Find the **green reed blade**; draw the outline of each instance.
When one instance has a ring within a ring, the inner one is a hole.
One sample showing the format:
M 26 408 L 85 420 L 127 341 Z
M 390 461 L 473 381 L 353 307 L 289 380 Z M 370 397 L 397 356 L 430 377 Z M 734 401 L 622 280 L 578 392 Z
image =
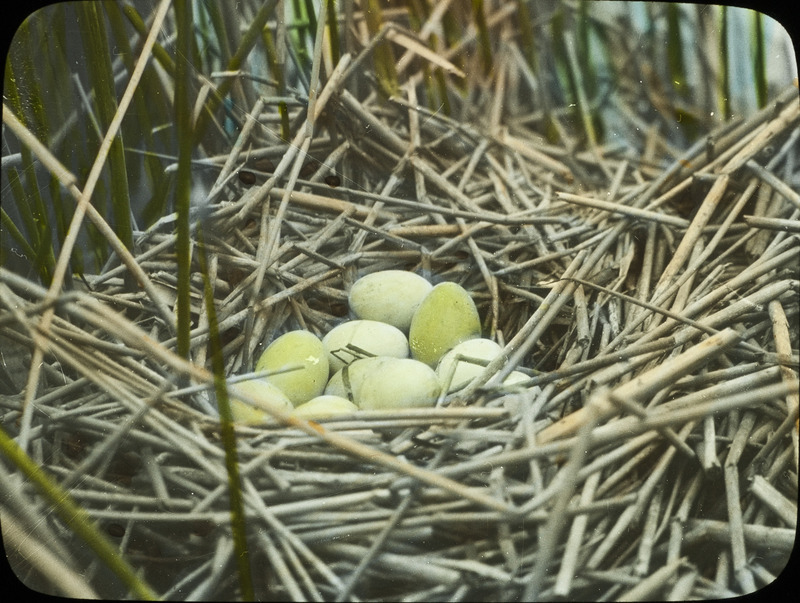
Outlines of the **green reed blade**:
M 718 94 L 723 116 L 725 120 L 729 120 L 732 114 L 731 107 L 730 72 L 728 38 L 729 33 L 727 7 L 722 5 L 720 15 L 720 69 Z
M 339 63 L 341 53 L 338 26 L 338 22 L 336 10 L 336 4 L 335 0 L 326 0 L 328 4 L 327 15 L 327 22 L 329 33 L 330 46 L 332 62 L 335 65 Z
M 221 65 L 226 64 L 230 59 L 233 46 L 233 42 L 229 36 L 229 32 L 234 33 L 238 24 L 230 23 L 226 23 L 226 19 L 236 18 L 237 14 L 233 11 L 223 9 L 227 8 L 225 3 L 213 2 L 199 4 L 197 8 L 202 8 L 201 14 L 207 14 L 211 25 L 212 30 L 204 30 L 201 34 L 203 38 L 209 42 L 207 50 L 216 52 Z M 208 61 L 204 68 L 209 71 L 216 67 L 210 64 Z
M 411 30 L 418 33 L 421 29 L 431 10 L 424 1 L 420 0 L 420 2 L 413 2 L 408 5 L 408 17 Z M 432 77 L 432 71 L 427 64 L 422 67 L 423 73 L 422 84 L 425 91 L 424 100 L 429 108 L 434 109 L 441 104 L 438 100 L 439 96 L 439 88 L 436 86 Z M 438 38 L 435 34 L 431 34 L 428 39 L 428 44 L 432 51 L 438 51 L 439 43 Z
M 279 55 L 272 34 L 268 28 L 262 29 L 262 42 L 264 45 L 268 64 L 272 74 L 277 82 L 277 88 L 279 93 L 285 93 L 285 64 L 278 59 Z M 285 101 L 279 101 L 278 107 L 281 123 L 281 127 L 280 136 L 282 140 L 289 141 L 291 137 L 288 107 Z M 285 39 L 282 39 L 277 42 L 285 45 Z
M 8 175 L 14 203 L 32 247 L 42 253 L 32 258 L 32 266 L 43 284 L 49 285 L 55 262 L 52 241 L 51 215 L 43 199 L 36 173 L 36 162 L 28 149 L 23 147 L 20 151 L 21 161 L 21 171 L 14 168 L 9 169 Z M 47 122 L 42 93 L 32 60 L 34 43 L 29 21 L 25 21 L 19 29 L 12 42 L 6 64 L 4 95 L 9 105 L 23 123 L 42 140 L 48 140 Z
M 313 19 L 316 26 L 316 21 L 312 5 L 310 15 L 308 11 L 309 3 L 305 0 L 292 0 L 291 7 L 292 19 L 288 21 L 288 40 L 291 44 L 292 56 L 296 58 L 298 63 L 297 68 L 306 74 L 311 68 L 311 58 L 308 52 L 308 43 L 309 39 L 313 44 L 313 32 L 317 29 L 311 30 L 309 24 Z
M 227 71 L 235 71 L 240 69 L 251 50 L 261 36 L 264 26 L 274 10 L 277 0 L 267 0 L 262 5 L 243 36 L 237 48 L 226 67 Z M 195 125 L 194 140 L 200 142 L 211 119 L 228 93 L 235 80 L 227 77 L 217 88 L 215 93 L 210 95 L 203 110 L 200 114 Z
M 169 205 L 170 195 L 170 181 L 166 178 L 154 178 L 151 176 L 150 180 L 152 188 L 149 198 L 140 213 L 140 218 L 142 227 L 149 227 L 166 214 L 166 209 Z
M 39 72 L 35 85 L 41 83 L 51 90 L 68 90 L 72 86 L 70 79 L 71 67 L 68 63 L 66 33 L 66 8 L 62 5 L 55 5 L 42 12 L 42 18 L 35 20 L 37 40 L 46 40 L 53 50 L 35 67 Z M 48 206 L 52 212 L 54 229 L 50 236 L 59 243 L 65 240 L 68 226 L 71 221 L 74 209 L 71 202 L 64 200 L 63 190 L 56 177 L 50 174 L 46 192 L 49 193 Z M 56 140 L 53 125 L 66 124 L 68 103 L 47 103 L 41 112 L 42 123 L 42 132 L 47 132 L 49 138 L 53 138 L 50 144 L 57 148 L 80 148 L 81 144 L 74 141 L 68 131 L 60 140 Z M 83 273 L 83 256 L 81 248 L 74 248 L 71 254 L 71 265 L 74 273 Z
M 158 596 L 117 551 L 114 547 L 98 529 L 84 509 L 75 503 L 70 494 L 53 481 L 18 445 L 0 425 L 0 452 L 29 480 L 33 483 L 49 502 L 50 506 L 67 526 L 77 535 L 84 540 L 97 555 L 99 559 L 111 569 L 138 598 L 149 600 L 157 600 Z
M 78 5 L 78 12 L 86 29 L 81 37 L 85 51 L 90 83 L 94 92 L 99 118 L 104 131 L 109 127 L 118 109 L 113 72 L 110 59 L 110 48 L 101 4 L 85 2 Z M 110 187 L 110 206 L 113 217 L 113 225 L 118 236 L 128 249 L 133 249 L 133 237 L 132 220 L 126 160 L 121 130 L 114 139 L 109 152 L 107 164 Z
M 452 114 L 452 110 L 448 93 L 449 85 L 444 73 L 441 69 L 435 69 L 433 75 L 433 80 L 436 87 L 437 95 L 431 108 L 436 111 L 440 111 L 445 116 L 449 116 Z
M 147 36 L 149 32 L 148 27 L 137 11 L 133 4 L 124 3 L 121 7 L 123 13 L 134 28 L 143 38 Z M 154 57 L 170 76 L 175 73 L 175 65 L 173 59 L 162 45 L 156 43 L 153 47 L 152 52 Z
M 373 58 L 377 80 L 382 93 L 388 97 L 396 95 L 399 90 L 396 68 L 392 50 L 387 40 L 383 40 L 376 45 Z M 377 35 L 383 26 L 382 9 L 379 0 L 367 0 L 365 15 L 365 19 L 369 33 L 373 37 Z
M 275 41 L 270 28 L 264 28 L 261 33 L 262 43 L 264 46 L 267 62 L 271 74 L 277 82 L 278 92 L 285 92 L 285 76 L 284 71 L 285 65 L 279 60 L 279 56 Z
M 146 69 L 132 100 L 137 121 L 123 122 L 124 139 L 128 147 L 149 149 L 156 147 L 153 132 L 153 123 L 164 123 L 172 119 L 164 102 L 159 102 L 163 97 L 160 85 L 152 69 Z M 103 5 L 112 31 L 113 43 L 129 75 L 134 72 L 136 55 L 131 45 L 125 27 L 123 10 L 118 3 L 111 2 Z M 149 153 L 145 153 L 142 158 L 143 169 L 134 169 L 129 160 L 128 164 L 130 169 L 129 184 L 132 189 L 143 188 L 147 190 L 155 189 L 159 181 L 164 180 L 163 168 L 158 158 Z M 166 213 L 166 195 L 161 195 L 157 211 L 160 217 Z M 151 224 L 145 220 L 144 227 Z
M 29 242 L 27 237 L 19 230 L 12 219 L 1 206 L 0 209 L 0 224 L 2 224 L 3 230 L 6 230 L 8 235 L 21 247 L 20 251 L 14 253 L 19 257 L 20 253 L 24 254 L 27 258 L 31 258 L 35 257 L 33 248 Z M 7 239 L 2 242 L 7 244 Z M 2 263 L 4 266 L 5 262 Z M 5 244 L 3 248 L 5 249 Z
M 34 253 L 30 257 L 32 268 L 39 276 L 42 283 L 46 285 L 51 282 L 52 274 L 55 264 L 55 258 L 51 242 L 47 214 L 41 208 L 41 198 L 38 185 L 33 177 L 27 177 L 24 187 L 19 172 L 12 167 L 8 173 L 9 182 L 16 207 L 27 233 L 27 238 Z M 22 149 L 23 163 L 30 166 L 25 172 L 33 173 L 33 164 L 29 151 Z M 31 203 L 31 198 L 40 200 Z
M 517 0 L 517 9 L 520 38 L 520 47 L 527 62 L 529 67 L 535 72 L 536 61 L 534 35 L 531 15 L 527 3 L 522 0 Z
M 490 38 L 484 10 L 484 5 L 483 0 L 472 0 L 472 16 L 476 27 L 478 31 L 478 37 L 481 56 L 481 61 L 484 74 L 487 75 L 491 73 L 493 66 L 493 58 Z
M 192 40 L 194 29 L 191 0 L 177 0 L 174 4 L 177 36 L 176 41 L 176 60 L 174 114 L 178 147 L 178 163 L 175 181 L 175 210 L 177 214 L 176 236 L 177 290 L 177 354 L 184 358 L 189 358 L 190 346 L 191 312 L 190 285 L 191 271 L 190 207 L 192 178 L 191 165 L 193 143 L 192 120 L 191 78 L 195 68 L 189 63 L 192 52 Z
M 598 58 L 594 56 L 591 45 L 593 30 L 592 23 L 589 14 L 589 9 L 590 3 L 586 0 L 581 0 L 578 6 L 578 10 L 576 22 L 576 53 L 580 65 L 584 66 L 582 70 L 583 83 L 586 94 L 590 98 L 594 96 L 597 90 L 598 74 L 597 75 Z
M 763 15 L 757 11 L 752 11 L 752 55 L 755 91 L 757 103 L 759 108 L 763 108 L 767 103 L 768 95 L 768 87 L 766 73 L 766 54 L 763 24 Z
M 683 58 L 683 50 L 682 27 L 680 11 L 680 5 L 671 3 L 666 6 L 667 26 L 667 54 L 668 70 L 671 86 L 679 97 L 688 97 L 690 91 L 687 85 L 685 64 Z
M 304 16 L 308 24 L 306 32 L 312 43 L 314 42 L 312 37 L 317 30 L 317 21 L 314 4 L 312 0 L 304 0 Z
M 255 596 L 247 540 L 247 529 L 238 459 L 236 436 L 234 429 L 233 418 L 226 386 L 224 356 L 214 301 L 214 294 L 208 268 L 208 260 L 206 256 L 202 228 L 198 228 L 198 258 L 204 285 L 204 301 L 208 320 L 210 357 L 214 376 L 214 388 L 220 415 L 220 433 L 225 455 L 225 462 L 228 478 L 231 525 L 242 600 L 254 600 Z
M 573 35 L 569 35 L 565 41 L 565 49 L 567 54 L 569 79 L 573 95 L 576 101 L 576 109 L 583 125 L 588 142 L 591 147 L 595 147 L 598 143 L 598 138 L 595 130 L 587 96 L 585 90 L 583 80 L 583 74 L 587 71 L 591 71 L 588 64 L 581 69 L 575 47 L 577 44 Z

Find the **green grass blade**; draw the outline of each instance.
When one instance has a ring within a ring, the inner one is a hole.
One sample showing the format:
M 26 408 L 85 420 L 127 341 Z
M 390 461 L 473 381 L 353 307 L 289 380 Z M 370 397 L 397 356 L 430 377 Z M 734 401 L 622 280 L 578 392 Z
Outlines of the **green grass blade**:
M 97 555 L 126 585 L 139 599 L 155 600 L 159 597 L 121 556 L 107 539 L 97 528 L 85 510 L 76 504 L 68 492 L 52 481 L 40 467 L 23 451 L 0 425 L 0 452 L 29 480 L 34 484 L 50 503 L 51 507 L 71 530 L 86 542 Z

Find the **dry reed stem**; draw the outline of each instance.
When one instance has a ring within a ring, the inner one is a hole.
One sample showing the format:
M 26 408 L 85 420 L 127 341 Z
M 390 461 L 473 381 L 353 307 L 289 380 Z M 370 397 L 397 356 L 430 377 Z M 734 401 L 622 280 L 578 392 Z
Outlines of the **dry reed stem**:
M 601 418 L 609 418 L 617 412 L 613 401 L 642 400 L 653 395 L 660 389 L 671 384 L 680 377 L 705 364 L 711 359 L 720 354 L 739 340 L 738 332 L 730 328 L 722 332 L 709 338 L 676 357 L 668 364 L 653 368 L 611 391 L 606 398 L 598 402 L 598 412 Z M 544 443 L 571 435 L 577 431 L 585 423 L 588 410 L 585 407 L 568 416 L 537 434 L 537 442 Z

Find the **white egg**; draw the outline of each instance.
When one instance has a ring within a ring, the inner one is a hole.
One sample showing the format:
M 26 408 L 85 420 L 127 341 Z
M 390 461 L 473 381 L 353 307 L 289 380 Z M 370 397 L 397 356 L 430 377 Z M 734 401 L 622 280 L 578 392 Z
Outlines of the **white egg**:
M 430 366 L 434 367 L 442 356 L 460 342 L 480 337 L 481 331 L 480 320 L 477 309 L 468 292 L 457 283 L 445 282 L 435 286 L 423 300 L 412 318 L 409 334 L 409 343 L 412 357 Z
M 415 273 L 399 270 L 383 270 L 366 275 L 354 282 L 349 294 L 349 304 L 351 309 L 358 318 L 378 321 L 393 325 L 404 332 L 408 332 L 413 315 L 424 298 L 432 288 L 431 283 Z
M 356 359 L 364 357 L 358 350 L 372 356 L 388 356 L 400 358 L 407 358 L 409 354 L 409 348 L 408 341 L 404 333 L 392 325 L 372 320 L 353 320 L 342 323 L 334 328 L 321 340 L 326 351 L 331 372 L 335 372 Z
M 230 396 L 229 400 L 234 422 L 246 424 L 260 424 L 269 421 L 272 417 L 265 409 L 270 407 L 285 411 L 290 411 L 294 408 L 287 396 L 277 387 L 263 379 L 252 379 L 228 385 Z M 243 394 L 253 398 L 254 404 L 237 398 L 229 388 L 236 388 Z
M 447 387 L 448 394 L 457 391 L 465 387 L 474 379 L 482 373 L 486 365 L 497 357 L 502 351 L 501 346 L 492 340 L 481 338 L 476 338 L 459 343 L 442 357 L 435 370 L 443 388 Z M 505 378 L 503 385 L 513 385 L 529 379 L 526 375 L 518 371 L 514 371 Z
M 304 330 L 295 330 L 280 336 L 267 347 L 256 364 L 255 370 L 279 371 L 299 364 L 302 368 L 268 376 L 264 379 L 282 390 L 294 405 L 301 404 L 321 394 L 325 387 L 329 374 L 328 356 L 321 340 L 312 333 Z
M 351 398 L 358 407 L 364 410 L 428 407 L 433 406 L 441 390 L 436 374 L 429 366 L 413 359 L 404 359 L 389 357 L 378 357 L 357 360 L 334 375 L 326 388 L 326 393 L 343 397 Z
M 320 395 L 307 402 L 296 407 L 293 414 L 301 418 L 314 420 L 349 414 L 358 410 L 358 408 L 354 403 L 347 399 L 336 395 Z

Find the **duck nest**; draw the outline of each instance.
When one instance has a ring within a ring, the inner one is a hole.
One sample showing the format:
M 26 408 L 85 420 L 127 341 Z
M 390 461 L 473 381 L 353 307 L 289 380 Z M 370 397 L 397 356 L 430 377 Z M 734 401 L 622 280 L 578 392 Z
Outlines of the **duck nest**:
M 259 100 L 231 153 L 196 163 L 198 173 L 213 175 L 212 187 L 198 185 L 191 223 L 191 258 L 181 273 L 176 216 L 167 216 L 137 236 L 135 249 L 54 299 L 41 287 L 3 268 L 0 313 L 6 367 L 18 366 L 16 388 L 2 397 L 2 426 L 39 467 L 37 475 L 7 460 L 2 465 L 6 532 L 19 523 L 104 597 L 124 596 L 128 590 L 90 550 L 72 521 L 36 487 L 38 474 L 59 485 L 150 588 L 166 599 L 231 598 L 241 596 L 241 545 L 232 526 L 243 525 L 252 584 L 257 598 L 312 600 L 470 600 L 658 598 L 721 598 L 753 590 L 773 580 L 787 564 L 795 538 L 798 447 L 797 334 L 799 235 L 796 138 L 799 111 L 795 89 L 745 121 L 732 122 L 677 156 L 650 130 L 632 144 L 555 146 L 536 133 L 544 115 L 517 114 L 505 121 L 496 96 L 472 99 L 459 120 L 419 107 L 412 86 L 388 100 L 373 89 L 349 92 L 345 59 L 314 103 L 297 102 L 287 107 L 297 134 L 291 144 L 274 141 L 276 107 Z M 248 374 L 264 347 L 284 332 L 303 328 L 321 337 L 350 316 L 347 292 L 360 275 L 396 268 L 465 287 L 477 305 L 484 334 L 504 349 L 466 389 L 449 395 L 433 408 L 363 411 L 310 423 L 281 413 L 261 425 L 233 425 L 236 463 L 225 444 L 228 425 L 220 420 L 213 377 Z M 178 337 L 179 279 L 189 278 L 190 337 Z M 22 389 L 38 345 L 44 352 L 32 401 Z M 13 559 L 17 573 L 32 580 L 45 570 L 23 557 Z M 512 388 L 497 385 L 515 369 L 529 377 Z M 571 137 L 568 120 L 562 120 L 562 140 Z

